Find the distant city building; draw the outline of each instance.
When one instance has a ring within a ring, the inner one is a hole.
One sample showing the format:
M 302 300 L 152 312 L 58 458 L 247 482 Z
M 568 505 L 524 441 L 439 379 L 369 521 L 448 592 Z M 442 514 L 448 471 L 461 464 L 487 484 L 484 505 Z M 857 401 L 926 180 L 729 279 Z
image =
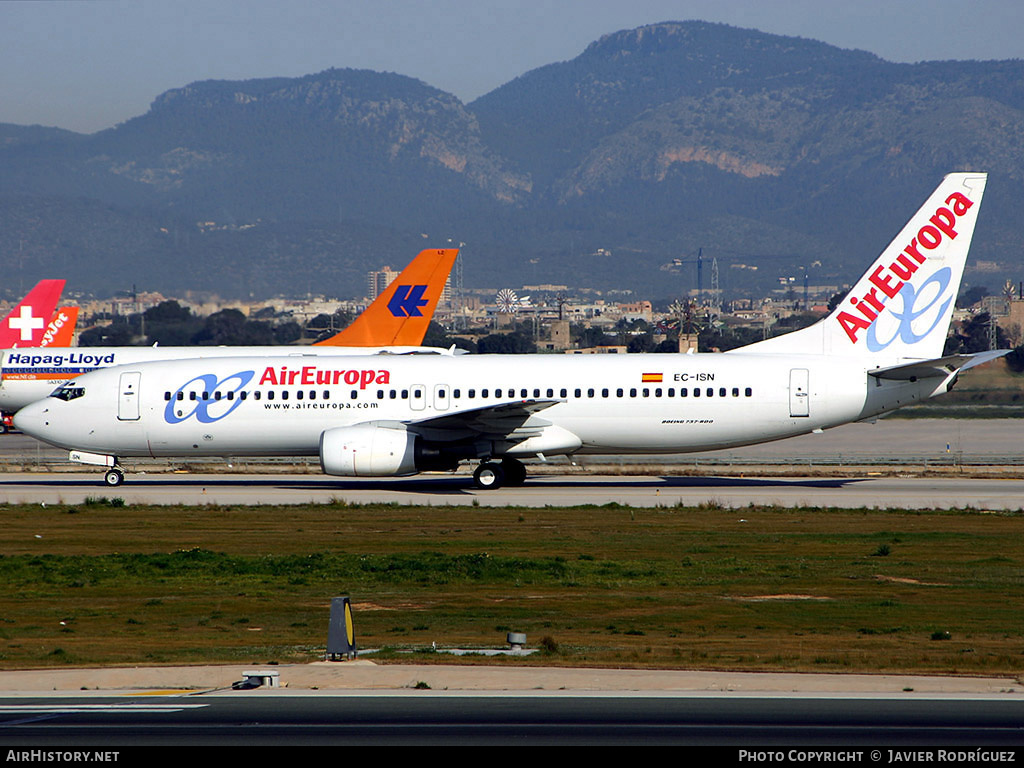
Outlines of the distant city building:
M 398 277 L 399 272 L 393 270 L 388 266 L 384 266 L 379 270 L 369 272 L 367 277 L 368 283 L 368 296 L 371 301 L 375 299 L 386 290 L 389 285 Z
M 652 305 L 650 301 L 644 300 L 634 302 L 617 304 L 622 318 L 628 321 L 639 319 L 650 323 L 652 319 Z
M 565 354 L 627 354 L 627 347 L 623 345 L 609 345 L 570 350 L 566 350 Z

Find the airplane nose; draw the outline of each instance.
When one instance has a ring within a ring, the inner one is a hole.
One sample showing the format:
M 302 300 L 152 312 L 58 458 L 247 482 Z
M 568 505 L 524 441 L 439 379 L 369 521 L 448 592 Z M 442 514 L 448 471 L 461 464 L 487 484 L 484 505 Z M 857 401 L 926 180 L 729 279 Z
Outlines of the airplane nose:
M 28 405 L 16 412 L 13 419 L 13 423 L 16 429 L 28 435 L 35 437 L 41 437 L 49 423 L 49 408 L 48 404 L 40 402 Z

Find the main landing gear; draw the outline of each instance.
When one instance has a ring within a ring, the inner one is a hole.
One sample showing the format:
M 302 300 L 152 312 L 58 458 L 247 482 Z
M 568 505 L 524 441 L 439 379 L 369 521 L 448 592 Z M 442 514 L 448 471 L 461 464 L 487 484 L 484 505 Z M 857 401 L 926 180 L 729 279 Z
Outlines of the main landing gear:
M 504 485 L 519 486 L 525 482 L 527 473 L 525 465 L 519 459 L 505 458 L 499 462 L 487 461 L 480 464 L 474 472 L 474 481 L 478 489 L 487 490 L 496 490 Z

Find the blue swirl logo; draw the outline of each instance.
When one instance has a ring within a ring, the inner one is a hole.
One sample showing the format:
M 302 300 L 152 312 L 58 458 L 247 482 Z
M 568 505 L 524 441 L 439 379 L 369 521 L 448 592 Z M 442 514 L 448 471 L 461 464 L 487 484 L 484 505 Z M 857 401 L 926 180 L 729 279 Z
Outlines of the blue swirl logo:
M 910 345 L 916 344 L 928 336 L 938 326 L 954 297 L 945 295 L 951 279 L 951 268 L 943 267 L 926 279 L 916 290 L 912 284 L 907 281 L 897 295 L 902 299 L 902 313 L 888 306 L 890 313 L 898 322 L 897 327 L 891 338 L 884 342 L 877 339 L 878 317 L 868 328 L 866 343 L 870 351 L 877 352 L 885 349 L 898 338 L 905 344 Z M 930 326 L 921 333 L 915 332 L 914 322 L 934 308 L 942 300 Z M 938 285 L 930 299 L 920 309 L 916 305 L 921 296 L 930 293 L 928 286 L 933 283 Z
M 214 374 L 206 374 L 194 377 L 173 392 L 165 408 L 164 418 L 167 423 L 174 424 L 180 423 L 194 416 L 200 423 L 212 423 L 223 419 L 236 409 L 243 401 L 239 397 L 225 397 L 230 393 L 237 393 L 250 382 L 254 375 L 254 371 L 241 371 L 230 375 L 218 381 Z M 195 399 L 185 399 L 186 390 L 195 395 Z M 197 383 L 202 387 L 198 390 L 190 386 Z M 213 395 L 218 392 L 223 394 L 219 400 Z

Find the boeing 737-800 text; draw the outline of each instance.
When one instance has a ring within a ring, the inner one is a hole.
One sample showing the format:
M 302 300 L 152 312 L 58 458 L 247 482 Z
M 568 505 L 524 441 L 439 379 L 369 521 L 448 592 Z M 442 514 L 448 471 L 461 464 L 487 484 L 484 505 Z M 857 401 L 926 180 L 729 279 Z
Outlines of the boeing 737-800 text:
M 72 458 L 107 466 L 106 482 L 122 483 L 121 457 L 318 455 L 324 472 L 340 476 L 396 476 L 456 467 L 461 460 L 478 461 L 475 483 L 488 489 L 525 480 L 523 458 L 565 454 L 693 452 L 770 441 L 860 420 L 948 391 L 960 371 L 1001 354 L 941 355 L 986 180 L 985 174 L 958 173 L 948 176 L 832 314 L 809 328 L 724 354 L 588 356 L 512 356 L 490 355 L 299 359 L 285 357 L 185 360 L 122 366 L 84 375 L 16 414 L 17 427 L 48 443 L 72 449 Z

